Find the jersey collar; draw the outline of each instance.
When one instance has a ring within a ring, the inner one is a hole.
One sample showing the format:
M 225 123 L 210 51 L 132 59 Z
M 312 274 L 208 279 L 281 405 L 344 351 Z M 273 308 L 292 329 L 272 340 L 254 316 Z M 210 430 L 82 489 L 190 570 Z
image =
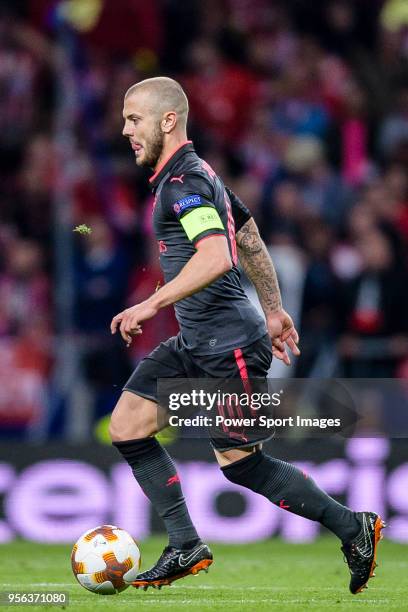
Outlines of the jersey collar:
M 187 140 L 181 144 L 165 159 L 163 161 L 156 170 L 153 176 L 149 180 L 150 185 L 154 188 L 157 187 L 161 180 L 165 175 L 172 167 L 178 160 L 181 156 L 190 151 L 194 151 L 194 147 L 191 140 Z

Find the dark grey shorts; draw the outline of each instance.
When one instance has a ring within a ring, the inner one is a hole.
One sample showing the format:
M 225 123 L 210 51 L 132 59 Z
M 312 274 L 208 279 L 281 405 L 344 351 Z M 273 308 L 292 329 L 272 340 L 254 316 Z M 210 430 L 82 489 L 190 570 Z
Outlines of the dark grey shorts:
M 272 359 L 272 349 L 270 337 L 267 334 L 246 347 L 238 347 L 228 352 L 216 355 L 193 355 L 183 346 L 180 335 L 172 337 L 158 346 L 145 358 L 141 361 L 125 385 L 123 389 L 163 405 L 158 396 L 158 379 L 233 379 L 242 382 L 242 388 L 247 388 L 247 381 L 257 386 L 265 384 L 267 375 Z M 258 428 L 241 431 L 208 428 L 208 432 L 213 446 L 219 450 L 226 450 L 239 447 L 251 446 L 271 438 L 271 432 L 266 430 L 263 432 Z

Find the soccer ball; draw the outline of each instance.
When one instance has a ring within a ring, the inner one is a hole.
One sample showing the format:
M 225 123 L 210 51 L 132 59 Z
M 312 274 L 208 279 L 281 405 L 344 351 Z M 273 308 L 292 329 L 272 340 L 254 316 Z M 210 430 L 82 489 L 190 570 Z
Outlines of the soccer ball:
M 112 525 L 102 525 L 84 533 L 73 546 L 71 557 L 73 573 L 80 584 L 87 589 L 95 593 L 106 595 L 115 594 L 125 590 L 136 577 L 139 572 L 141 560 L 139 548 L 131 536 L 124 530 Z

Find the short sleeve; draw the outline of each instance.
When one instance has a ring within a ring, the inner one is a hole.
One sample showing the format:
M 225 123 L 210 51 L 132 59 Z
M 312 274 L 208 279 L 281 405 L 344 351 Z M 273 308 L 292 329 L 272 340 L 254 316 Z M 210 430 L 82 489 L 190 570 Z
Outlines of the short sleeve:
M 236 234 L 252 216 L 249 210 L 244 204 L 238 196 L 229 188 L 225 187 L 226 191 L 231 203 L 232 212 L 234 220 Z
M 214 203 L 212 187 L 202 176 L 190 174 L 179 177 L 174 177 L 175 180 L 169 179 L 163 189 L 161 198 L 167 210 L 167 213 L 174 217 L 180 222 L 189 240 L 195 245 L 203 238 L 211 235 L 215 235 L 219 234 L 226 235 L 224 225 Z

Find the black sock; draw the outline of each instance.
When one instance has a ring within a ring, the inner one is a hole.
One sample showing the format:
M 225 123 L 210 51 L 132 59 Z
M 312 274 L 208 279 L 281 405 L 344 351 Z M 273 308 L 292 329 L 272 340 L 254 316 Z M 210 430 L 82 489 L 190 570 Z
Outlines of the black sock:
M 262 452 L 258 451 L 236 462 L 221 468 L 227 479 L 261 494 L 278 506 L 293 513 L 312 520 L 318 521 L 334 533 L 344 542 L 354 538 L 360 530 L 361 526 L 354 512 L 337 502 L 318 487 L 310 477 L 293 465 L 266 455 Z
M 193 548 L 200 540 L 191 519 L 185 502 L 176 468 L 171 458 L 155 438 L 147 438 L 112 443 L 115 446 L 129 464 L 137 481 L 159 515 L 163 519 L 169 538 L 169 545 L 178 548 Z

